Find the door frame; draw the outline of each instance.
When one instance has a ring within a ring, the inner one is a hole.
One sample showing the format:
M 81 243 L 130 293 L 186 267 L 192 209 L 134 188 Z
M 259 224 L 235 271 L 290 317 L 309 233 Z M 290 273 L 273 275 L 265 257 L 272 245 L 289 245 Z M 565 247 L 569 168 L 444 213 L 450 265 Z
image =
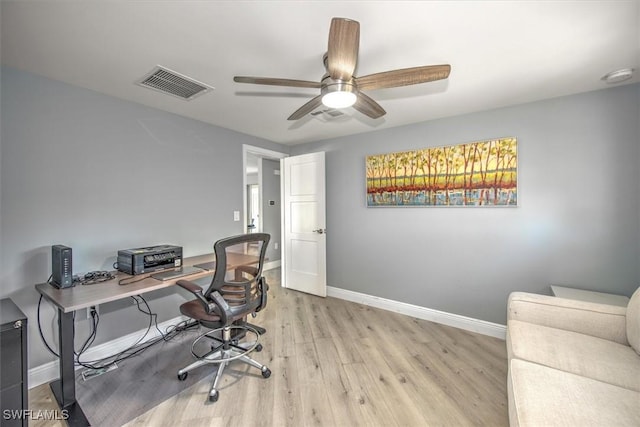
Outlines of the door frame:
M 247 175 L 246 171 L 247 165 L 247 154 L 251 154 L 261 159 L 279 160 L 290 156 L 289 154 L 246 144 L 242 144 L 242 169 L 243 173 L 242 186 L 243 198 L 242 235 L 247 233 L 248 216 L 247 207 L 248 198 L 247 189 Z M 259 166 L 258 178 L 259 192 L 259 203 L 262 203 L 262 192 L 263 188 L 261 172 L 261 167 Z M 283 229 L 281 229 L 280 244 L 279 250 L 282 256 Z M 280 190 L 282 193 L 283 175 L 281 170 L 280 181 Z M 280 218 L 281 216 L 281 224 L 283 220 L 283 208 L 281 206 Z M 262 215 L 259 220 L 262 221 Z

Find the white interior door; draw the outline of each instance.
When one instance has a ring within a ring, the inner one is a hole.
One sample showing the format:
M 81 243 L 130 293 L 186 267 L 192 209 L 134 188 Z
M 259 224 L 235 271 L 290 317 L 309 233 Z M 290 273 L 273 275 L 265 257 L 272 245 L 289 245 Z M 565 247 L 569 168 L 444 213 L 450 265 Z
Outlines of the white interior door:
M 326 296 L 326 243 L 325 180 L 325 152 L 320 152 L 281 159 L 281 166 L 283 182 L 282 188 L 283 210 L 283 253 L 282 286 L 288 288 L 324 297 Z

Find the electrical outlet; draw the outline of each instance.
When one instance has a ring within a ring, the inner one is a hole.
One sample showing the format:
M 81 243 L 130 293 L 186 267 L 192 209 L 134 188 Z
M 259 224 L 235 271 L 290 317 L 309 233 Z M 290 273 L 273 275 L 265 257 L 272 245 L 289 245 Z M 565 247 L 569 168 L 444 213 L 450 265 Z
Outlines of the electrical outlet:
M 99 311 L 98 307 L 100 306 L 92 306 L 87 308 L 87 319 L 92 319 L 92 311 L 95 311 L 97 315 L 99 315 Z
M 277 250 L 278 250 L 279 246 L 279 245 L 276 241 L 274 244 L 274 249 Z
M 240 221 L 240 211 L 235 211 L 233 212 L 234 216 L 234 221 Z

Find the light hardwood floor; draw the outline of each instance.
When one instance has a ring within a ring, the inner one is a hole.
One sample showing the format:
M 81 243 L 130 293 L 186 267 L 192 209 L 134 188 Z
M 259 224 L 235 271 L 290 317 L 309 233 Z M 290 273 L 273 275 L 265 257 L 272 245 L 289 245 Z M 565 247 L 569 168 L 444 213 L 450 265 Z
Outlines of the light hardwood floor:
M 341 426 L 462 426 L 470 425 L 508 426 L 506 383 L 507 366 L 505 343 L 501 340 L 334 298 L 321 298 L 281 288 L 279 284 L 280 270 L 272 270 L 266 273 L 271 286 L 268 305 L 253 321 L 269 330 L 261 339 L 265 350 L 252 356 L 271 368 L 272 376 L 264 380 L 257 369 L 235 365 L 225 371 L 217 403 L 207 404 L 210 376 L 131 421 L 127 426 Z M 55 408 L 47 384 L 30 390 L 31 410 Z M 55 427 L 54 423 L 46 422 L 46 427 Z

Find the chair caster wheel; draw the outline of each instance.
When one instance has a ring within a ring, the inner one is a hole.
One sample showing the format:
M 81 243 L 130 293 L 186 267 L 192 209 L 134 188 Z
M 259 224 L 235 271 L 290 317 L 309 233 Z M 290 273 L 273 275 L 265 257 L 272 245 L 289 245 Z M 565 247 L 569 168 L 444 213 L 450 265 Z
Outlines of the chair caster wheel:
M 263 348 L 262 344 L 257 344 L 256 348 L 255 346 L 255 350 L 256 352 L 260 352 L 264 349 Z
M 210 401 L 208 402 L 212 402 L 212 403 L 217 401 L 219 397 L 219 394 L 216 390 L 214 394 L 209 394 L 208 400 Z
M 188 375 L 187 371 L 186 373 L 178 374 L 178 379 L 181 381 L 185 381 Z
M 262 371 L 262 376 L 265 378 L 269 378 L 271 374 L 271 373 L 270 369 L 266 368 L 266 369 Z

